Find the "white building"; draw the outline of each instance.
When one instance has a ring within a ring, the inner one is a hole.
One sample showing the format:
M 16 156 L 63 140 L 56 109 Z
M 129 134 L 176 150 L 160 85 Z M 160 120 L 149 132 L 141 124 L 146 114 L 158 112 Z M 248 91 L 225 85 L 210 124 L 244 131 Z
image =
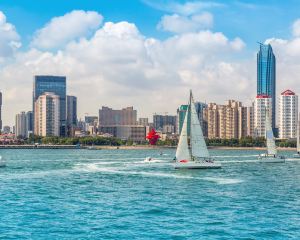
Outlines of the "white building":
M 282 92 L 280 96 L 279 103 L 279 138 L 284 139 L 296 138 L 297 133 L 298 113 L 298 97 L 294 92 L 290 90 L 285 90 L 287 91 Z
M 25 112 L 21 112 L 21 113 L 16 115 L 15 124 L 15 131 L 16 137 L 20 137 L 23 138 L 27 137 L 27 127 L 26 114 Z
M 267 112 L 269 114 L 269 118 L 272 125 L 272 99 L 270 96 L 266 95 L 258 95 L 255 100 L 254 105 L 254 136 L 257 137 L 265 137 L 265 129 L 266 125 L 265 124 L 266 120 L 266 116 Z
M 35 135 L 42 136 L 59 136 L 60 134 L 60 98 L 59 96 L 54 94 L 54 93 L 47 92 L 39 96 L 35 103 L 35 108 L 34 125 L 35 123 L 34 129 Z

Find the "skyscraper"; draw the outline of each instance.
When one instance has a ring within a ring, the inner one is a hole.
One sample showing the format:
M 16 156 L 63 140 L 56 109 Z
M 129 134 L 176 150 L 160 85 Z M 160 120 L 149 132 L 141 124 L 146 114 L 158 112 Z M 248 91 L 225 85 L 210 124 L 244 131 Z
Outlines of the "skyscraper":
M 74 96 L 67 96 L 67 134 L 68 136 L 72 136 L 73 134 L 73 130 L 77 125 L 77 98 Z
M 55 94 L 55 95 L 59 96 L 60 104 L 60 118 L 59 123 L 60 121 L 59 134 L 61 136 L 66 136 L 66 77 L 64 76 L 35 76 L 33 88 L 33 109 L 34 119 L 36 119 L 35 116 L 35 110 L 34 108 L 35 102 L 40 96 L 46 92 L 50 92 Z M 36 123 L 33 125 L 36 126 Z
M 257 55 L 257 96 L 266 95 L 272 98 L 272 126 L 273 130 L 275 129 L 276 121 L 276 66 L 276 59 L 271 46 L 270 44 L 264 45 L 266 44 L 260 44 L 260 49 Z
M 1 134 L 2 126 L 2 94 L 0 91 L 0 132 Z
M 298 113 L 298 97 L 294 92 L 290 90 L 285 90 L 287 91 L 282 92 L 279 99 L 279 138 L 284 139 L 296 138 L 297 136 Z
M 35 113 L 34 117 L 35 117 L 34 123 L 35 121 L 34 131 L 35 135 L 42 136 L 59 136 L 60 134 L 60 101 L 60 97 L 54 93 L 46 92 L 44 94 L 40 95 L 36 101 L 35 102 Z
M 16 137 L 26 138 L 27 137 L 27 133 L 26 118 L 26 114 L 25 112 L 21 112 L 21 113 L 16 115 L 15 130 Z
M 137 111 L 132 108 L 134 107 L 130 107 L 124 108 L 120 110 L 114 110 L 111 108 L 105 107 L 103 106 L 99 111 L 99 127 L 117 125 L 137 125 Z

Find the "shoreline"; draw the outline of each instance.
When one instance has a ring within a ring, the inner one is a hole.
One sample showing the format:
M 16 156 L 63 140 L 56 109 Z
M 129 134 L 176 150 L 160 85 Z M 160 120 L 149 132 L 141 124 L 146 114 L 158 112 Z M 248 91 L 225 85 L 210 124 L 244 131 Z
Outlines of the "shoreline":
M 153 146 L 147 145 L 125 146 L 83 146 L 79 147 L 76 145 L 0 145 L 0 150 L 3 149 L 8 149 L 6 150 L 13 149 L 71 149 L 76 150 L 80 149 L 93 150 L 154 150 L 171 149 L 175 149 L 178 147 L 176 146 Z M 263 151 L 267 149 L 264 147 L 240 147 L 218 146 L 208 146 L 208 149 L 215 150 L 250 150 Z M 278 147 L 277 149 L 281 151 L 296 151 L 296 148 L 286 148 Z

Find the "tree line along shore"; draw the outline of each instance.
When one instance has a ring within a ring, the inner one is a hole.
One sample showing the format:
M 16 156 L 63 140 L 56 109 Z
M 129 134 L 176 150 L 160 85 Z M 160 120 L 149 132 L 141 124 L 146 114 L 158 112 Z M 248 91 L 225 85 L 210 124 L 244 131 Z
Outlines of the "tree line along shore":
M 46 145 L 65 145 L 96 146 L 110 146 L 115 147 L 119 146 L 138 147 L 138 146 L 151 147 L 148 141 L 139 142 L 137 143 L 130 140 L 123 140 L 116 138 L 109 138 L 97 136 L 79 137 L 47 137 L 31 136 L 26 140 L 21 139 L 14 143 L 14 145 L 35 145 L 39 144 Z M 207 144 L 210 148 L 215 147 L 245 148 L 264 148 L 266 143 L 265 138 L 261 137 L 257 138 L 249 137 L 238 139 L 206 139 Z M 281 148 L 295 148 L 297 144 L 295 140 L 276 140 L 276 145 Z M 174 147 L 178 145 L 178 140 L 174 139 L 169 139 L 165 140 L 159 140 L 156 145 L 158 147 Z

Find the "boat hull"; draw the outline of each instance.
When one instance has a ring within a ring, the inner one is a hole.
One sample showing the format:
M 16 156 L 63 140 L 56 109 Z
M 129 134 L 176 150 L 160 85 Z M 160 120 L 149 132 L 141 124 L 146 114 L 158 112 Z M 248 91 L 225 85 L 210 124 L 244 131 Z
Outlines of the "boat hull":
M 212 162 L 202 161 L 189 161 L 191 162 L 186 162 L 182 163 L 178 162 L 175 163 L 175 169 L 218 169 L 222 167 L 220 163 L 218 162 L 210 161 Z
M 294 153 L 293 158 L 299 158 L 300 160 L 300 154 L 295 154 Z
M 281 156 L 277 156 L 271 155 L 263 154 L 258 157 L 260 158 L 258 158 L 260 163 L 285 163 L 285 158 Z

